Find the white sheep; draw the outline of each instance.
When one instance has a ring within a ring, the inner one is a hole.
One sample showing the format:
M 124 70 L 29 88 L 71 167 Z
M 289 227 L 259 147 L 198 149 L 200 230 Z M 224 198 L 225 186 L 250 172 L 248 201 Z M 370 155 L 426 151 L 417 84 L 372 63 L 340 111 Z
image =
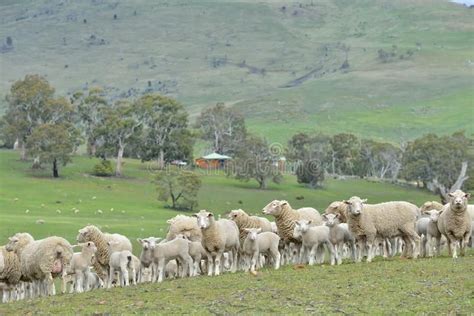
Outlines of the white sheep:
M 176 259 L 179 260 L 183 265 L 183 271 L 188 272 L 188 275 L 193 275 L 193 270 L 192 259 L 189 253 L 189 246 L 188 241 L 181 238 L 174 239 L 169 241 L 165 241 L 158 243 L 155 243 L 162 239 L 149 237 L 148 239 L 155 242 L 152 246 L 153 250 L 154 268 L 155 273 L 153 281 L 156 282 L 162 282 L 164 278 L 165 274 L 165 268 L 168 261 Z M 185 275 L 183 273 L 182 277 Z
M 344 202 L 345 206 L 343 213 L 345 213 L 350 231 L 358 243 L 359 247 L 357 262 L 361 261 L 362 251 L 367 246 L 367 262 L 371 262 L 375 252 L 375 246 L 379 243 L 378 239 L 383 241 L 395 237 L 401 237 L 405 243 L 406 250 L 412 257 L 417 258 L 417 248 L 420 238 L 415 230 L 415 226 L 418 210 L 417 206 L 407 202 L 399 201 L 388 202 L 377 204 L 365 204 L 366 199 L 362 200 L 360 197 L 355 196 Z M 341 212 L 340 205 L 338 210 L 330 209 L 330 213 Z
M 151 277 L 150 282 L 153 278 L 155 273 L 154 268 L 154 248 L 156 244 L 154 237 L 151 237 L 143 239 L 139 238 L 136 240 L 142 245 L 142 251 L 140 255 L 140 261 L 139 276 L 138 281 L 139 283 L 144 282 L 144 273 L 145 269 L 150 269 Z
M 2 300 L 3 303 L 9 302 L 18 298 L 16 294 L 19 286 L 20 286 L 21 271 L 20 260 L 18 256 L 15 252 L 7 251 L 3 245 L 0 249 L 0 284 L 2 284 L 2 289 L 3 293 Z
M 133 259 L 133 254 L 127 250 L 117 251 L 113 252 L 110 256 L 109 263 L 109 275 L 108 279 L 107 288 L 111 288 L 113 280 L 115 279 L 115 272 L 119 272 L 118 286 L 129 286 L 129 269 L 133 268 L 132 257 Z
M 55 236 L 50 237 L 40 240 L 34 240 L 30 234 L 26 233 L 18 233 L 9 238 L 9 243 L 4 247 L 8 251 L 14 251 L 20 259 L 22 278 L 26 281 L 34 281 L 37 286 L 32 289 L 40 290 L 39 294 L 54 295 L 56 292 L 53 280 L 54 277 L 62 277 L 63 271 L 70 263 L 73 253 L 72 248 L 68 241 L 63 238 Z
M 426 228 L 427 255 L 430 257 L 432 256 L 433 245 L 432 243 L 434 238 L 436 240 L 436 244 L 435 249 L 438 256 L 440 255 L 441 245 L 441 240 L 442 236 L 438 228 L 437 223 L 441 214 L 444 210 L 438 210 L 434 209 L 432 210 L 424 211 L 424 214 L 429 216 L 429 221 Z
M 308 258 L 309 265 L 313 265 L 315 263 L 321 263 L 324 261 L 324 257 L 323 246 L 325 246 L 330 254 L 330 261 L 333 266 L 336 262 L 336 257 L 335 250 L 332 244 L 329 239 L 329 227 L 325 226 L 311 226 L 311 221 L 306 220 L 302 219 L 295 222 L 294 232 L 293 233 L 295 238 L 301 238 L 302 242 L 302 246 L 305 250 L 307 254 Z
M 73 254 L 69 267 L 65 270 L 65 274 L 63 277 L 63 291 L 67 290 L 66 289 L 66 275 L 73 276 L 74 280 L 70 293 L 74 291 L 78 293 L 82 293 L 84 291 L 88 291 L 90 287 L 88 281 L 87 276 L 94 261 L 97 248 L 93 242 L 86 242 L 86 243 L 75 245 L 82 247 L 81 252 L 75 253 Z
M 221 261 L 223 253 L 227 251 L 232 254 L 232 264 L 231 271 L 233 272 L 237 271 L 238 253 L 240 246 L 238 226 L 234 222 L 227 219 L 223 219 L 215 220 L 213 213 L 211 213 L 205 210 L 202 210 L 194 215 L 197 219 L 197 223 L 201 230 L 202 236 L 202 245 L 207 252 L 208 264 L 208 275 L 220 275 Z
M 251 216 L 241 209 L 236 209 L 238 210 L 233 210 L 228 214 L 228 218 L 236 223 L 239 230 L 241 246 L 247 236 L 247 231 L 244 230 L 247 228 L 261 228 L 263 233 L 267 231 L 270 232 L 273 230 L 271 224 L 269 220 L 265 218 L 256 216 Z
M 329 227 L 329 239 L 334 247 L 336 256 L 336 260 L 338 265 L 342 263 L 343 251 L 344 245 L 347 243 L 351 252 L 351 258 L 355 263 L 356 257 L 356 249 L 355 240 L 349 230 L 348 223 L 339 223 L 339 214 L 323 214 L 322 217 L 325 225 Z
M 125 250 L 132 251 L 132 245 L 129 239 L 123 235 L 117 234 L 102 233 L 100 229 L 93 225 L 89 225 L 79 230 L 79 233 L 76 238 L 78 242 L 85 243 L 83 242 L 93 241 L 97 248 L 96 256 L 96 260 L 94 262 L 94 268 L 97 274 L 107 283 L 107 274 L 110 255 L 109 247 L 106 242 L 113 241 L 119 242 L 114 246 L 114 250 L 119 251 Z
M 427 229 L 430 222 L 430 218 L 428 217 L 420 217 L 416 222 L 415 230 L 418 235 L 419 235 L 421 239 L 420 252 L 420 256 L 424 258 L 427 254 L 427 244 L 428 240 L 427 235 Z M 424 216 L 427 212 L 423 212 Z
M 460 190 L 453 191 L 455 192 L 448 193 L 449 203 L 443 206 L 442 213 L 439 218 L 437 225 L 440 232 L 442 234 L 446 237 L 449 255 L 452 255 L 453 258 L 457 258 L 457 248 L 460 247 L 460 253 L 463 257 L 465 253 L 465 247 L 467 244 L 471 235 L 471 224 L 472 220 L 467 210 L 468 200 L 471 195 Z
M 273 260 L 275 269 L 279 269 L 280 265 L 280 260 L 281 256 L 278 249 L 280 238 L 278 235 L 272 232 L 262 232 L 262 228 L 244 228 L 245 232 L 247 232 L 247 236 L 244 241 L 242 248 L 242 252 L 245 256 L 246 266 L 245 268 L 247 272 L 250 267 L 250 271 L 255 272 L 257 267 L 259 260 L 261 254 L 267 254 L 271 256 Z
M 187 240 L 189 245 L 189 254 L 191 257 L 193 261 L 193 275 L 191 276 L 196 276 L 199 274 L 200 270 L 200 264 L 203 257 L 207 258 L 207 254 L 200 241 L 191 241 L 183 234 L 179 234 L 175 236 L 177 237 L 175 238 L 181 238 Z
M 166 221 L 170 225 L 166 237 L 167 240 L 171 240 L 175 238 L 177 234 L 184 234 L 189 240 L 194 241 L 201 241 L 202 237 L 201 230 L 198 226 L 195 218 L 193 217 L 182 215 L 178 215 L 173 218 Z

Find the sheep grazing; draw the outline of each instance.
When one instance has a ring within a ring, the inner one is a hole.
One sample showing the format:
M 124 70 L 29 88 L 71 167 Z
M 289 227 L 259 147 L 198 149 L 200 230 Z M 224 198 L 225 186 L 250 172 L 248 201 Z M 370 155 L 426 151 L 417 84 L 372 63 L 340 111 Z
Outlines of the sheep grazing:
M 434 209 L 432 210 L 424 211 L 424 214 L 429 216 L 428 219 L 429 219 L 428 223 L 426 227 L 426 232 L 427 254 L 430 258 L 432 255 L 433 245 L 432 243 L 433 239 L 436 239 L 436 253 L 439 257 L 441 246 L 441 238 L 442 236 L 438 228 L 437 223 L 441 214 L 444 210 L 438 210 Z
M 69 265 L 73 255 L 73 251 L 71 246 L 68 241 L 63 238 L 55 236 L 46 238 L 41 240 L 34 240 L 30 234 L 26 233 L 18 233 L 9 238 L 9 243 L 4 247 L 8 251 L 14 251 L 19 258 L 22 277 L 26 281 L 35 281 L 38 285 L 42 283 L 45 287 L 45 293 L 38 294 L 55 295 L 56 291 L 54 285 L 53 278 L 58 276 L 62 278 L 63 270 Z
M 293 209 L 287 201 L 281 200 L 275 200 L 266 205 L 263 209 L 263 213 L 267 215 L 271 215 L 275 217 L 275 221 L 277 226 L 279 235 L 283 240 L 288 241 L 299 242 L 293 235 L 293 231 L 297 220 L 304 219 L 311 221 L 313 225 L 318 225 L 322 224 L 322 220 L 320 215 L 315 209 L 307 207 L 296 210 Z
M 295 222 L 294 233 L 294 238 L 301 238 L 302 242 L 302 246 L 306 253 L 307 253 L 309 265 L 313 265 L 315 263 L 323 263 L 324 259 L 324 253 L 323 246 L 325 246 L 330 254 L 331 260 L 331 265 L 334 265 L 336 262 L 336 257 L 335 250 L 332 244 L 329 239 L 329 235 L 330 229 L 326 226 L 311 226 L 311 221 L 306 220 L 302 219 Z M 299 254 L 303 254 L 302 250 Z
M 189 254 L 189 245 L 187 240 L 181 238 L 177 238 L 169 241 L 164 241 L 160 243 L 156 244 L 161 238 L 154 238 L 150 237 L 149 240 L 155 243 L 150 246 L 153 248 L 154 271 L 157 271 L 153 277 L 153 282 L 162 282 L 164 278 L 165 274 L 165 268 L 168 262 L 175 259 L 180 260 L 183 265 L 183 271 L 188 271 L 188 275 L 193 275 L 192 257 Z
M 198 226 L 195 218 L 193 217 L 182 215 L 178 215 L 173 218 L 168 220 L 167 222 L 170 226 L 167 234 L 166 239 L 169 240 L 175 239 L 176 235 L 181 234 L 185 235 L 189 240 L 194 241 L 201 241 L 202 237 L 201 229 Z
M 95 255 L 97 251 L 97 248 L 93 242 L 88 242 L 76 245 L 82 247 L 81 252 L 73 254 L 70 265 L 65 271 L 65 275 L 74 276 L 74 282 L 70 292 L 72 293 L 74 291 L 80 293 L 84 291 L 88 291 L 90 287 L 88 281 L 88 274 L 93 263 L 95 259 Z M 65 291 L 67 278 L 63 277 L 63 291 Z
M 108 248 L 107 242 L 112 241 L 117 241 L 118 243 L 114 246 L 114 250 L 117 251 L 127 250 L 131 252 L 132 250 L 132 245 L 129 239 L 123 235 L 117 234 L 102 233 L 100 229 L 93 225 L 89 225 L 79 230 L 76 238 L 78 242 L 84 243 L 90 241 L 94 242 L 97 248 L 96 259 L 93 266 L 98 275 L 106 282 L 107 278 L 107 274 L 110 256 L 109 246 Z
M 208 275 L 219 275 L 221 268 L 221 262 L 223 254 L 226 251 L 231 253 L 232 261 L 231 272 L 237 272 L 238 252 L 240 247 L 239 234 L 239 230 L 235 222 L 225 219 L 215 220 L 213 213 L 211 213 L 205 210 L 202 210 L 198 213 L 194 214 L 197 220 L 197 223 L 201 230 L 202 236 L 202 247 L 207 251 L 208 267 Z
M 345 244 L 349 245 L 351 252 L 351 257 L 354 262 L 356 249 L 355 244 L 355 240 L 349 230 L 348 223 L 339 223 L 339 214 L 323 214 L 322 217 L 325 225 L 329 227 L 329 239 L 335 249 L 336 259 L 338 265 L 342 263 L 343 249 Z
M 20 260 L 17 254 L 14 252 L 7 251 L 3 245 L 0 249 L 0 283 L 2 291 L 3 291 L 2 300 L 3 303 L 9 302 L 18 298 L 16 293 L 20 284 L 21 273 Z
M 272 232 L 272 226 L 269 220 L 265 218 L 256 216 L 252 216 L 248 215 L 244 210 L 239 209 L 237 210 L 233 210 L 229 212 L 228 218 L 236 223 L 239 230 L 240 236 L 240 241 L 241 245 L 242 245 L 247 236 L 246 228 L 261 228 L 261 232 Z
M 467 210 L 469 196 L 471 195 L 460 190 L 457 190 L 448 194 L 449 199 L 449 203 L 443 206 L 442 212 L 437 223 L 440 233 L 446 237 L 449 255 L 452 255 L 453 258 L 457 258 L 457 248 L 460 247 L 460 255 L 464 257 L 465 251 L 465 247 L 467 244 L 471 235 L 471 218 Z
M 280 265 L 280 253 L 278 249 L 280 238 L 278 235 L 272 232 L 262 232 L 262 228 L 244 228 L 245 232 L 247 232 L 247 236 L 243 244 L 242 248 L 242 252 L 245 256 L 246 266 L 245 268 L 247 272 L 250 267 L 250 271 L 255 272 L 257 267 L 257 263 L 259 263 L 259 259 L 261 254 L 267 254 L 271 256 L 273 260 L 275 269 L 279 269 Z
M 415 223 L 417 216 L 418 207 L 408 202 L 389 202 L 377 204 L 364 204 L 367 201 L 355 196 L 344 202 L 347 206 L 347 210 L 346 214 L 350 231 L 359 243 L 359 255 L 357 261 L 361 261 L 361 250 L 367 245 L 367 262 L 371 262 L 373 257 L 376 243 L 376 238 L 379 237 L 384 240 L 395 237 L 402 237 L 407 248 L 410 247 L 413 253 L 412 257 L 417 258 L 417 245 L 420 239 L 415 230 Z

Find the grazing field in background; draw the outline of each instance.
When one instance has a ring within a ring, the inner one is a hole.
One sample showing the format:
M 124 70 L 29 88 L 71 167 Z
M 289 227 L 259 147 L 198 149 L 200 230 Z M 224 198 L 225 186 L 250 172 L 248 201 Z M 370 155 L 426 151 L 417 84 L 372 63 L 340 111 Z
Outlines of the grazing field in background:
M 30 73 L 44 74 L 59 93 L 66 94 L 91 86 L 104 86 L 112 97 L 135 96 L 146 91 L 154 91 L 176 98 L 185 105 L 194 118 L 203 107 L 220 102 L 233 105 L 246 115 L 249 129 L 268 138 L 270 142 L 285 142 L 294 133 L 300 131 L 319 131 L 328 133 L 351 132 L 363 137 L 387 140 L 397 143 L 431 132 L 444 134 L 465 128 L 468 136 L 474 132 L 473 81 L 473 10 L 447 1 L 338 0 L 264 1 L 128 1 L 106 0 L 73 1 L 55 0 L 7 0 L 0 3 L 0 59 L 2 71 L 0 86 L 0 112 L 5 106 L 3 98 L 13 82 Z M 11 37 L 12 45 L 7 46 L 7 37 Z
M 136 237 L 164 236 L 167 228 L 166 220 L 181 213 L 164 207 L 164 203 L 158 201 L 155 185 L 152 183 L 154 171 L 149 164 L 134 160 L 126 160 L 124 167 L 124 178 L 100 178 L 89 174 L 99 159 L 82 156 L 75 156 L 71 164 L 60 170 L 61 179 L 52 179 L 50 169 L 31 170 L 31 162 L 20 162 L 18 151 L 0 150 L 0 244 L 5 244 L 8 237 L 17 232 L 30 232 L 36 239 L 51 235 L 63 236 L 73 243 L 78 230 L 89 223 L 101 226 L 104 231 L 117 232 L 128 236 L 135 244 L 135 253 L 138 253 Z M 438 197 L 422 190 L 383 183 L 370 182 L 365 180 L 327 180 L 321 190 L 311 190 L 297 183 L 294 176 L 286 175 L 281 185 L 271 184 L 269 190 L 259 190 L 255 181 L 243 183 L 220 174 L 206 174 L 201 170 L 203 184 L 199 194 L 199 209 L 207 209 L 218 214 L 224 214 L 233 209 L 241 208 L 251 213 L 261 213 L 262 208 L 273 199 L 287 199 L 294 208 L 306 206 L 316 207 L 321 213 L 333 201 L 348 198 L 354 194 L 368 199 L 372 203 L 393 200 L 405 200 L 419 205 L 428 200 L 437 200 Z M 43 224 L 36 223 L 43 220 Z
M 204 276 L 175 280 L 166 280 L 160 284 L 142 284 L 125 288 L 114 288 L 110 290 L 97 290 L 80 294 L 70 294 L 0 305 L 0 314 L 11 315 L 48 314 L 145 314 L 212 314 L 219 315 L 243 313 L 248 314 L 366 314 L 430 314 L 437 315 L 456 314 L 467 315 L 473 312 L 474 266 L 474 252 L 470 250 L 467 256 L 454 260 L 445 256 L 431 259 L 403 260 L 397 257 L 389 260 L 378 258 L 370 264 L 364 263 L 357 264 L 347 263 L 333 267 L 328 265 L 299 268 L 292 266 L 285 266 L 277 271 L 265 269 L 256 276 L 241 272 L 213 277 Z

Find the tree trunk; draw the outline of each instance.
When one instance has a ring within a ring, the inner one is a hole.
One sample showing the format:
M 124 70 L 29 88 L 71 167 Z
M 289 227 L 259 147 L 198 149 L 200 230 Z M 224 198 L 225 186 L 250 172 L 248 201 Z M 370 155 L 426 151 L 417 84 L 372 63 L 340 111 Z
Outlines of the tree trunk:
M 25 142 L 23 141 L 21 141 L 20 148 L 20 158 L 22 161 L 26 161 L 27 160 L 26 155 L 26 149 Z
M 124 150 L 124 146 L 120 144 L 117 156 L 116 170 L 115 175 L 118 176 L 122 176 L 122 162 Z
M 59 176 L 57 165 L 57 161 L 55 158 L 53 161 L 53 176 L 54 178 L 58 178 Z
M 160 169 L 164 169 L 165 165 L 164 158 L 164 153 L 163 149 L 160 149 L 159 156 L 159 167 Z
M 18 137 L 17 139 L 16 137 L 15 143 L 14 141 L 13 148 L 14 150 L 18 150 L 20 142 Z
M 91 156 L 95 156 L 97 151 L 97 146 L 95 142 L 96 141 L 94 141 L 89 144 L 89 155 Z
M 464 182 L 465 181 L 470 177 L 466 175 L 468 166 L 468 162 L 466 161 L 462 163 L 461 170 L 459 175 L 457 179 L 453 185 L 449 188 L 446 188 L 443 184 L 439 183 L 437 179 L 433 179 L 433 184 L 438 190 L 441 200 L 444 204 L 448 202 L 448 193 L 453 192 L 461 188 Z
M 267 190 L 267 182 L 265 178 L 261 178 L 263 179 L 259 179 L 257 180 L 259 184 L 259 189 L 265 190 L 266 188 Z

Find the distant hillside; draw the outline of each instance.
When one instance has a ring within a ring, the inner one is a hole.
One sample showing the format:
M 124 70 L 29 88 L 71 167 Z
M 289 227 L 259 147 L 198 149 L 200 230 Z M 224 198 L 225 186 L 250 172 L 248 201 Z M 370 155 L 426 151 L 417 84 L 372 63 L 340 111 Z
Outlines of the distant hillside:
M 272 141 L 284 141 L 296 131 L 352 132 L 364 137 L 372 137 L 398 142 L 427 132 L 448 133 L 462 128 L 473 134 L 474 108 L 474 61 L 473 10 L 447 1 L 354 1 L 350 0 L 254 1 L 196 1 L 40 0 L 1 0 L 0 5 L 0 95 L 2 99 L 13 82 L 28 73 L 39 73 L 47 76 L 60 93 L 67 93 L 90 86 L 105 86 L 114 97 L 137 95 L 146 91 L 156 91 L 176 98 L 186 105 L 193 117 L 204 107 L 221 101 L 234 105 L 246 114 L 251 130 L 266 136 Z

